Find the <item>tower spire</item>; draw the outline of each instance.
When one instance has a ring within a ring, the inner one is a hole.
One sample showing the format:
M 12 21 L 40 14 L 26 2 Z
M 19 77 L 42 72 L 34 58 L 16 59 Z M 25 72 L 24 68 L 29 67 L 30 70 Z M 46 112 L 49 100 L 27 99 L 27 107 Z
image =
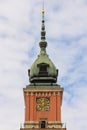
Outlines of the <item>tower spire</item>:
M 42 7 L 43 5 L 42 9 L 44 10 L 44 0 L 43 0 L 43 4 Z
M 45 12 L 44 7 L 44 0 L 43 0 L 43 4 L 42 13 L 42 20 L 41 33 L 41 40 L 39 44 L 41 49 L 41 53 L 43 49 L 44 53 L 46 50 L 47 44 L 45 35 L 46 35 L 45 26 L 44 22 L 45 24 L 44 15 Z

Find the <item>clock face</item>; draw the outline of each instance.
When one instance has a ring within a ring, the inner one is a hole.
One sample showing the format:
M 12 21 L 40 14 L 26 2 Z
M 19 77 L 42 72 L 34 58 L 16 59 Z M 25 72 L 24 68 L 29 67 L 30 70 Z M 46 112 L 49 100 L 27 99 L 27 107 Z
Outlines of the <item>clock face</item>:
M 50 109 L 50 99 L 48 98 L 37 98 L 36 101 L 36 110 L 39 111 L 49 111 Z

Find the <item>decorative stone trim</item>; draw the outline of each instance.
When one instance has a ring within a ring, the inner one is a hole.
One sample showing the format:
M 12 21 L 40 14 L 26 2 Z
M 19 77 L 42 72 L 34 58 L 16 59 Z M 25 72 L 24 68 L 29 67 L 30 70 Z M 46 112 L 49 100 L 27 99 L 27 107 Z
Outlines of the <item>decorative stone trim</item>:
M 39 124 L 40 125 L 39 123 L 41 122 L 35 121 L 26 121 L 24 124 L 24 128 L 32 128 L 30 129 L 35 128 L 40 128 Z M 58 121 L 50 121 L 46 123 L 46 125 L 47 123 L 46 128 L 62 128 L 62 123 Z
M 47 128 L 62 128 L 62 123 L 57 121 L 49 121 L 47 124 Z
M 31 121 L 26 122 L 24 124 L 24 128 L 39 128 L 39 122 Z
M 59 88 L 53 89 L 55 88 L 51 89 L 53 88 L 38 88 L 40 89 L 36 88 L 37 89 L 31 88 L 27 89 L 27 88 L 22 89 L 24 90 L 25 93 L 26 91 L 29 92 L 63 92 L 63 88 Z
M 51 92 L 46 91 L 42 92 L 43 91 L 39 92 L 41 91 L 37 92 L 29 91 L 24 91 L 25 95 L 29 96 L 27 95 L 33 96 L 34 95 L 38 97 L 42 96 L 46 97 L 49 96 L 49 97 L 53 95 L 54 96 L 63 94 L 59 91 L 49 91 Z

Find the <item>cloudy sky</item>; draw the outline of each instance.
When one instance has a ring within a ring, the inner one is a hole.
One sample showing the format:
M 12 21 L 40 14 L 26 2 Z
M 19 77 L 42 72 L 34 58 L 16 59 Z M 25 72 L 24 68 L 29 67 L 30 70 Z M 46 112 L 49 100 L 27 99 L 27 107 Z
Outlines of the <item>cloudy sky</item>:
M 47 52 L 54 63 L 59 70 L 58 84 L 64 87 L 64 91 L 62 109 L 62 122 L 66 123 L 67 130 L 83 130 L 81 129 L 87 130 L 87 0 L 45 0 L 45 13 L 46 37 L 48 44 Z M 28 78 L 28 74 L 27 70 L 28 70 L 39 53 L 40 50 L 38 45 L 40 40 L 41 18 L 42 0 L 0 0 L 0 130 L 20 130 L 20 124 L 24 122 L 24 107 L 23 88 L 29 83 Z

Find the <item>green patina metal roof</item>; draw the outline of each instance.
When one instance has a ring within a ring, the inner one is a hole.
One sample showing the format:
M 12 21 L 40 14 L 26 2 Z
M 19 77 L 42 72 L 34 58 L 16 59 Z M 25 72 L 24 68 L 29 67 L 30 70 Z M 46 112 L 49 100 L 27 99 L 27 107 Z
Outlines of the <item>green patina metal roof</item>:
M 26 88 L 60 88 L 61 86 L 55 83 L 51 84 L 52 83 L 31 83 L 31 84 L 26 86 Z
M 40 54 L 31 67 L 30 72 L 30 76 L 32 77 L 34 75 L 38 75 L 39 71 L 38 64 L 45 63 L 49 65 L 48 71 L 48 75 L 54 75 L 52 76 L 57 75 L 57 73 L 56 68 L 52 61 L 50 60 L 47 54 Z
M 44 12 L 42 12 L 42 23 L 41 36 L 41 40 L 39 44 L 39 45 L 41 49 L 40 54 L 39 53 L 38 57 L 32 65 L 29 71 L 28 71 L 30 82 L 37 82 L 35 81 L 40 82 L 56 82 L 58 73 L 58 71 L 53 63 L 50 59 L 46 52 L 47 43 L 46 40 L 45 36 L 46 34 L 44 22 Z M 44 71 L 43 72 L 41 71 L 40 73 L 40 67 L 42 64 L 43 68 L 44 69 L 46 69 L 44 73 Z

